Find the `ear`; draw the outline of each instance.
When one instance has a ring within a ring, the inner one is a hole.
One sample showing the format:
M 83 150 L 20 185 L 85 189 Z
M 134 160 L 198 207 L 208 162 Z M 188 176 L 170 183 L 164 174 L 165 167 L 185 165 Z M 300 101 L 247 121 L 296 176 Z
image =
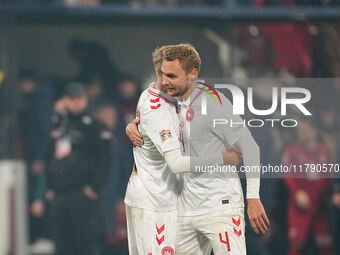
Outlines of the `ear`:
M 199 69 L 195 68 L 190 72 L 190 79 L 192 80 L 196 80 L 198 76 L 198 70 Z

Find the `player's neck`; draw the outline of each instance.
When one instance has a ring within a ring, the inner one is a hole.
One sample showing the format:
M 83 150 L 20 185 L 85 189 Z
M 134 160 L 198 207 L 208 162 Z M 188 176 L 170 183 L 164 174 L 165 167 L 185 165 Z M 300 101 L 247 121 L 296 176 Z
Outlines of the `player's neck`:
M 188 89 L 181 97 L 182 100 L 185 101 L 189 98 L 192 92 L 194 91 L 198 84 L 197 82 L 193 82 L 193 84 L 192 82 Z
M 161 80 L 157 80 L 154 86 L 154 89 L 161 91 L 162 91 L 162 81 Z

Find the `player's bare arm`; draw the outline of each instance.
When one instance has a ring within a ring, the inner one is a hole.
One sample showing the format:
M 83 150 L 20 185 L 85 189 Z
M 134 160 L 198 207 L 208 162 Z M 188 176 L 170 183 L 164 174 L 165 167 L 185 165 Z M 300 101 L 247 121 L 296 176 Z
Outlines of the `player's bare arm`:
M 264 208 L 260 199 L 259 193 L 260 183 L 260 173 L 246 173 L 247 181 L 247 191 L 248 213 L 248 217 L 253 230 L 257 234 L 261 233 L 265 233 L 270 225 L 270 223 Z M 259 147 L 253 138 L 250 133 L 240 138 L 237 144 L 241 149 L 243 153 L 244 158 L 243 159 L 245 166 L 260 166 L 260 152 Z
M 142 146 L 144 142 L 138 130 L 139 119 L 135 119 L 130 123 L 126 126 L 126 133 L 129 138 L 134 145 L 137 146 Z M 222 153 L 223 159 L 224 164 L 237 165 L 235 166 L 239 165 L 242 159 L 243 155 L 241 150 L 237 148 L 231 148 L 226 151 Z

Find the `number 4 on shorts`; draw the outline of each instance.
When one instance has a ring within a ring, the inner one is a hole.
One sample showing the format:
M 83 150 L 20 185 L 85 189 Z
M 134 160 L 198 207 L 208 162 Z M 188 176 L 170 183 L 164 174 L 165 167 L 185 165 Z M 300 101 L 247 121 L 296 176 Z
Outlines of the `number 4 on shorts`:
M 230 246 L 228 234 L 226 231 L 225 234 L 226 240 L 223 240 L 222 237 L 222 233 L 219 233 L 220 242 L 224 244 L 226 244 L 228 253 L 230 250 L 231 252 Z

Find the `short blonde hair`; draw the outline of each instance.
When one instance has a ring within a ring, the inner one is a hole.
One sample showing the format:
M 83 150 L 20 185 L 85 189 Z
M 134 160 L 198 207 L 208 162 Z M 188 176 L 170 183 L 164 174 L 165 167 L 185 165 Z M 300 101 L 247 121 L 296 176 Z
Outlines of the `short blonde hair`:
M 153 51 L 152 56 L 153 63 L 155 71 L 158 76 L 162 75 L 161 74 L 160 70 L 161 68 L 163 57 L 162 52 L 164 48 L 164 46 L 160 48 L 157 48 Z
M 161 49 L 160 47 L 163 58 L 161 59 L 168 61 L 172 61 L 178 59 L 182 67 L 187 73 L 191 72 L 194 68 L 197 68 L 198 72 L 200 70 L 201 62 L 200 56 L 193 46 L 189 44 L 178 44 L 176 45 L 171 45 L 163 46 Z

